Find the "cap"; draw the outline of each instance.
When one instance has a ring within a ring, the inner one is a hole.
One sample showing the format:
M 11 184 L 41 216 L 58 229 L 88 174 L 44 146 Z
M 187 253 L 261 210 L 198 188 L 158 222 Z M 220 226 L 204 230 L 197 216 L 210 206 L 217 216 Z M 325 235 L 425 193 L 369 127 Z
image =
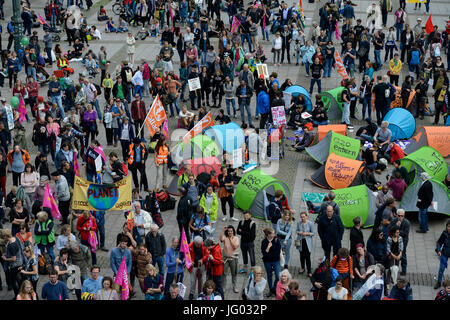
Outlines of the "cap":
M 356 249 L 360 248 L 364 248 L 364 245 L 360 243 L 356 245 Z
M 42 103 L 44 100 L 45 99 L 41 96 L 37 96 L 39 97 L 37 99 L 39 103 Z
M 417 21 L 421 21 L 423 20 L 419 17 L 418 16 Z

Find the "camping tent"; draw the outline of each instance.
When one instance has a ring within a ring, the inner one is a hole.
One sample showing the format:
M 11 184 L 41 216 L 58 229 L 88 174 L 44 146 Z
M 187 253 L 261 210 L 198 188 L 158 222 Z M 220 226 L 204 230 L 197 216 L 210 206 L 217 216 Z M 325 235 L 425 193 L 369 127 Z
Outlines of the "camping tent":
M 306 110 L 309 111 L 313 110 L 312 109 L 312 105 L 310 95 L 307 90 L 303 87 L 298 85 L 294 85 L 289 87 L 283 92 L 287 92 L 291 94 L 293 96 L 291 97 L 296 97 L 301 94 L 302 95 L 305 97 L 306 106 Z
M 320 125 L 317 127 L 317 131 L 318 141 L 320 142 L 326 135 L 329 131 L 332 131 L 340 134 L 346 136 L 347 130 L 347 125 L 343 124 L 339 124 L 335 125 Z
M 358 155 L 360 148 L 360 141 L 340 134 L 335 132 L 330 131 L 319 143 L 311 147 L 304 148 L 305 150 L 310 156 L 321 164 L 323 164 L 327 159 L 329 154 L 333 152 L 338 155 L 343 156 L 350 159 L 355 159 Z
M 417 180 L 421 172 L 426 172 L 434 179 L 438 181 L 444 181 L 445 177 L 448 172 L 447 165 L 445 160 L 439 152 L 433 148 L 428 146 L 423 146 L 418 150 L 401 159 L 401 163 L 407 170 L 410 174 L 410 178 L 409 181 L 411 182 Z
M 433 189 L 433 201 L 437 203 L 437 210 L 431 205 L 427 211 L 432 212 L 442 213 L 450 215 L 450 192 L 448 188 L 441 182 L 434 179 L 428 180 L 432 183 Z M 421 185 L 421 180 L 417 179 L 408 187 L 403 195 L 401 203 L 401 208 L 405 209 L 405 211 L 418 211 L 416 205 L 418 197 L 417 198 L 418 191 Z
M 333 119 L 340 119 L 342 115 L 343 108 L 342 101 L 342 91 L 346 88 L 344 87 L 340 87 L 324 92 L 321 93 L 322 97 L 322 101 L 327 112 L 328 119 L 332 120 Z
M 209 137 L 205 135 L 199 134 L 193 138 L 186 144 L 183 142 L 181 142 L 174 147 L 172 154 L 171 152 L 173 162 L 179 166 L 183 160 L 186 160 L 200 158 L 208 158 L 206 157 L 216 156 L 220 159 L 222 155 L 222 151 L 218 145 Z
M 425 127 L 420 127 L 415 137 L 414 136 L 415 141 L 408 145 L 405 150 L 404 150 L 406 154 L 410 154 L 416 151 L 423 146 L 429 146 L 435 149 L 444 157 L 450 156 L 450 126 L 423 126 Z
M 415 130 L 415 121 L 414 117 L 410 112 L 405 109 L 401 108 L 392 109 L 385 115 L 384 120 L 390 122 L 388 127 L 392 132 L 392 136 L 391 141 L 403 139 L 409 139 L 413 134 Z
M 314 173 L 310 177 L 310 181 L 322 188 L 333 189 L 339 189 L 346 188 L 350 186 L 356 186 L 362 184 L 362 180 L 360 174 L 360 169 L 363 163 L 362 161 L 350 159 L 338 155 L 332 152 L 328 157 L 326 164 L 322 166 Z
M 246 173 L 241 179 L 236 188 L 235 195 L 235 200 L 236 206 L 243 210 L 250 210 L 252 216 L 262 219 L 266 219 L 266 215 L 265 208 L 268 204 L 267 195 L 274 196 L 275 190 L 282 190 L 288 199 L 289 202 L 290 198 L 290 191 L 288 185 L 281 181 L 276 179 L 259 169 L 255 169 Z
M 353 219 L 358 216 L 361 217 L 363 227 L 368 227 L 373 226 L 375 218 L 376 206 L 376 197 L 374 193 L 364 185 L 360 185 L 337 190 L 334 191 L 336 197 L 334 200 L 339 205 L 340 211 L 340 217 L 344 226 L 348 228 L 353 227 Z
M 244 133 L 242 129 L 236 122 L 232 122 L 222 125 L 217 125 L 210 127 L 206 129 L 205 134 L 218 144 L 224 150 L 229 153 L 231 153 L 235 150 L 242 147 L 242 145 L 244 142 Z

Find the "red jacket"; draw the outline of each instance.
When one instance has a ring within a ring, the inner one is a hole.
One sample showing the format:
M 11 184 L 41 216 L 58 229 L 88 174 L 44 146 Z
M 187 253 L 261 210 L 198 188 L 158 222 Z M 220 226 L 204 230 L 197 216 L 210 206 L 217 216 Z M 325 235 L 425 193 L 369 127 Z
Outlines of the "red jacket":
M 131 114 L 133 121 L 140 120 L 144 121 L 146 116 L 146 110 L 145 103 L 142 99 L 140 102 L 140 104 L 138 107 L 138 104 L 136 100 L 132 102 L 131 107 Z
M 85 240 L 86 241 L 88 240 L 89 230 L 87 231 L 83 229 L 86 227 L 88 227 L 88 220 L 90 219 L 92 220 L 92 226 L 90 231 L 94 231 L 95 232 L 97 228 L 97 226 L 95 218 L 91 215 L 89 218 L 89 219 L 85 219 L 82 215 L 79 219 L 78 217 L 77 225 L 77 229 L 80 233 L 80 236 L 81 240 Z
M 223 273 L 223 267 L 222 250 L 220 246 L 220 244 L 216 244 L 210 249 L 210 253 L 213 257 L 213 259 L 208 261 L 208 267 L 209 269 L 210 267 L 212 276 L 221 276 Z
M 391 164 L 394 163 L 395 160 L 397 160 L 401 159 L 405 157 L 405 154 L 401 148 L 401 147 L 396 144 L 394 144 L 394 145 L 391 149 L 390 154 L 391 158 L 390 162 Z
M 203 265 L 206 265 L 209 255 L 209 251 L 202 243 L 202 261 Z M 189 251 L 192 262 L 194 263 L 195 259 L 195 255 L 194 248 L 195 244 L 196 243 L 192 242 L 188 245 L 189 247 Z M 192 267 L 189 270 L 189 272 L 192 272 L 194 266 L 190 266 Z

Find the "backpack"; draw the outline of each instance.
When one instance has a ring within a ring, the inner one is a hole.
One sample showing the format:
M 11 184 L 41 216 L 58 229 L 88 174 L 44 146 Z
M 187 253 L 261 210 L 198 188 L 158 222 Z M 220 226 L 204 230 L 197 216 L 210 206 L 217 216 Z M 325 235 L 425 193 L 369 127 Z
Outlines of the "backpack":
M 169 198 L 169 197 L 166 191 L 165 190 L 161 190 L 156 193 L 156 200 L 159 202 L 166 202 Z
M 128 174 L 128 168 L 123 162 L 121 163 L 123 174 L 124 172 L 124 176 L 127 176 Z
M 275 201 L 271 201 L 269 205 L 266 208 L 266 214 L 269 220 L 273 221 L 271 222 L 275 221 L 274 223 L 280 219 L 281 217 L 281 211 L 278 205 Z M 272 204 L 275 205 L 275 210 L 271 215 L 269 209 Z
M 420 54 L 418 50 L 414 50 L 412 51 L 411 52 L 411 56 L 410 65 L 413 66 L 419 65 L 420 61 Z
M 133 75 L 131 70 L 130 69 L 126 69 L 128 70 L 125 70 L 126 80 L 127 82 L 131 82 Z
M 44 252 L 40 254 L 38 258 L 38 273 L 42 275 L 44 275 L 49 274 L 52 269 L 51 259 L 50 255 L 46 252 Z
M 94 86 L 97 92 L 97 95 L 101 95 L 102 93 L 101 87 L 97 84 L 93 83 Z

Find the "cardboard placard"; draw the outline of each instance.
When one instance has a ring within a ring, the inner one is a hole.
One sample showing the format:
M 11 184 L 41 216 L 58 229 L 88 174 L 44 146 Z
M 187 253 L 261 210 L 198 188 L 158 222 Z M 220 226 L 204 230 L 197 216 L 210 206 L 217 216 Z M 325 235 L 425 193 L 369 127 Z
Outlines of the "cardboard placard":
M 196 77 L 198 78 L 188 79 L 189 89 L 189 91 L 194 91 L 200 89 L 201 89 L 201 84 L 199 78 L 200 77 Z

